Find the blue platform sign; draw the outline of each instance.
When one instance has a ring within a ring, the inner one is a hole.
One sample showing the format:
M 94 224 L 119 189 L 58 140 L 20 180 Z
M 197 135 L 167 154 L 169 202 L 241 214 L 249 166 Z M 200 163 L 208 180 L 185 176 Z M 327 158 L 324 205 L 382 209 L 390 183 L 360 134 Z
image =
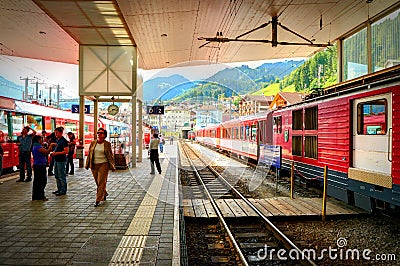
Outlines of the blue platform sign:
M 260 147 L 260 162 L 264 163 L 264 164 L 273 166 L 279 169 L 281 168 L 282 154 L 281 150 L 282 152 L 281 146 L 273 145 L 265 145 L 261 144 Z
M 79 105 L 71 105 L 71 112 L 74 113 L 79 113 Z M 90 105 L 85 105 L 85 108 L 84 113 L 86 114 L 90 114 Z

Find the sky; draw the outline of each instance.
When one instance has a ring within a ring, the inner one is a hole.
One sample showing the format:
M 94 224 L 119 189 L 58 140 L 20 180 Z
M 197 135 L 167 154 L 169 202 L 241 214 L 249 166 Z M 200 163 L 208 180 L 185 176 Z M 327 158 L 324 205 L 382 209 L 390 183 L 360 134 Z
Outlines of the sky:
M 27 78 L 32 79 L 30 83 L 36 82 L 37 78 L 39 81 L 39 88 L 44 89 L 52 86 L 59 85 L 63 88 L 62 93 L 65 98 L 77 98 L 79 93 L 79 80 L 78 65 L 31 59 L 4 55 L 0 55 L 0 75 L 16 84 L 24 86 L 25 82 L 23 79 Z M 157 77 L 166 77 L 174 74 L 178 74 L 183 76 L 190 80 L 199 80 L 206 79 L 219 71 L 229 67 L 234 67 L 243 65 L 247 65 L 252 68 L 255 68 L 266 62 L 275 62 L 283 60 L 270 60 L 266 61 L 256 61 L 226 64 L 210 64 L 206 61 L 190 62 L 198 66 L 187 66 L 175 65 L 165 69 L 147 70 L 139 70 L 143 77 L 144 81 Z M 30 84 L 30 87 L 35 87 L 35 84 Z M 293 58 L 291 60 L 297 60 Z

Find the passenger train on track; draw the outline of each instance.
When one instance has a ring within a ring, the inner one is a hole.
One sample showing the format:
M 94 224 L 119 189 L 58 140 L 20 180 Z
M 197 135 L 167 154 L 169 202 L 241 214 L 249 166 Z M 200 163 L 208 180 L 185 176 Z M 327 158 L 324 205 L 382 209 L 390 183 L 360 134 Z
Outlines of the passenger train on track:
M 270 158 L 265 158 L 269 151 L 278 147 L 281 151 L 281 169 L 289 170 L 293 161 L 297 174 L 307 180 L 322 182 L 323 178 L 324 166 L 328 166 L 328 195 L 370 211 L 381 209 L 400 211 L 400 67 L 394 67 L 324 89 L 321 95 L 306 99 L 300 103 L 272 110 L 266 113 L 229 121 L 201 129 L 196 132 L 198 142 L 227 152 L 256 160 L 260 163 L 270 162 Z
M 14 168 L 15 171 L 19 164 L 18 156 L 19 152 L 16 143 L 17 138 L 21 133 L 23 127 L 28 125 L 36 131 L 38 135 L 49 135 L 55 128 L 60 126 L 64 127 L 65 137 L 68 132 L 73 132 L 78 140 L 79 138 L 79 114 L 33 103 L 13 99 L 0 96 L 0 141 L 4 151 L 3 164 L 3 168 Z M 124 123 L 103 118 L 99 118 L 96 126 L 105 128 L 110 134 L 110 139 L 113 134 L 118 136 L 118 138 L 129 139 L 130 138 L 130 126 Z M 85 155 L 87 153 L 90 143 L 94 138 L 94 117 L 89 115 L 85 115 L 84 136 L 85 141 L 84 146 Z M 114 142 L 121 141 L 120 139 L 115 139 Z M 128 139 L 126 143 L 131 143 Z

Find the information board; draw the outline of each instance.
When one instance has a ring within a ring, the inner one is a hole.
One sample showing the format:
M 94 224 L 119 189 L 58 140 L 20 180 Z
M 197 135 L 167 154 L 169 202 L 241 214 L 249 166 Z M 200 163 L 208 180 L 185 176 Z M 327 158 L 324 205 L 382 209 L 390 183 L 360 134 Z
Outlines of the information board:
M 260 162 L 269 165 L 273 166 L 279 169 L 281 168 L 282 154 L 281 149 L 282 151 L 281 146 L 273 145 L 267 145 L 261 144 L 260 147 Z

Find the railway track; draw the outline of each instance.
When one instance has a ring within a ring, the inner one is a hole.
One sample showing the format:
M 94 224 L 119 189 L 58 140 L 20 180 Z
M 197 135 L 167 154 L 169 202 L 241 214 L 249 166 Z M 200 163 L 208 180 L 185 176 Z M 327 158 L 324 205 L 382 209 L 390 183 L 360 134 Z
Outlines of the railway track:
M 285 175 L 283 171 L 277 179 L 276 172 L 271 169 L 265 165 L 258 165 L 256 161 L 247 158 L 243 159 L 233 154 L 228 154 L 224 151 L 218 150 L 208 146 L 204 146 L 203 144 L 199 144 L 216 152 L 231 159 L 248 166 L 253 171 L 265 176 L 265 183 L 277 190 L 285 192 L 290 191 L 290 175 Z M 295 195 L 301 197 L 306 197 L 310 198 L 317 197 L 319 198 L 322 197 L 322 188 L 317 185 L 315 181 L 311 182 L 304 179 L 300 175 L 295 174 Z
M 192 196 L 208 198 L 217 215 L 217 220 L 196 220 L 190 221 L 197 230 L 195 239 L 190 234 L 187 238 L 189 243 L 199 248 L 199 241 L 201 238 L 202 246 L 200 250 L 194 251 L 189 249 L 188 253 L 193 252 L 197 254 L 202 254 L 202 260 L 189 261 L 190 265 L 220 264 L 231 265 L 296 265 L 300 263 L 308 265 L 316 265 L 310 259 L 302 257 L 302 251 L 266 217 L 216 170 L 197 156 L 195 152 L 185 143 L 181 141 L 182 152 L 190 163 L 192 170 L 186 169 L 187 175 L 184 179 L 186 183 L 196 186 L 195 193 L 183 195 L 185 197 Z M 245 201 L 259 216 L 258 218 L 246 219 L 230 219 L 224 217 L 215 200 L 222 197 L 239 198 Z M 292 260 L 282 262 L 279 254 L 272 251 L 279 251 L 288 254 L 293 251 L 300 256 Z

